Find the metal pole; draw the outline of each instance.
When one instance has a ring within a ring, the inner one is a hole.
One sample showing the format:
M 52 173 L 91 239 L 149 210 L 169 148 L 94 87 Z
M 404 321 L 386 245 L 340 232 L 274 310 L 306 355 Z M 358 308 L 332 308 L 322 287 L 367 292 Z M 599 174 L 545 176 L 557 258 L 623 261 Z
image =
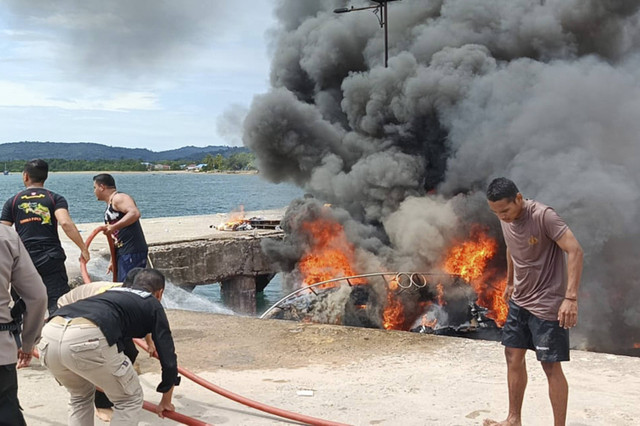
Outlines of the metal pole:
M 384 51 L 385 49 L 384 64 L 385 68 L 387 68 L 388 64 L 388 24 L 387 5 L 388 1 L 384 1 L 383 6 L 384 31 Z

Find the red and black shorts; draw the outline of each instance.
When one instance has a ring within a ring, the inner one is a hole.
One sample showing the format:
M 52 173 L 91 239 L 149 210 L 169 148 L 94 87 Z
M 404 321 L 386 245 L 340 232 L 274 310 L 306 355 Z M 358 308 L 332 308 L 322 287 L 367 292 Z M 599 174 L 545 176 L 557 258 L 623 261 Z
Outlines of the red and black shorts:
M 569 351 L 570 347 L 569 340 L 569 330 L 559 326 L 559 321 L 551 321 L 540 319 L 524 308 L 520 307 L 510 300 L 508 317 L 502 331 L 502 344 L 507 347 L 536 350 L 537 361 L 544 362 L 556 362 L 569 361 Z

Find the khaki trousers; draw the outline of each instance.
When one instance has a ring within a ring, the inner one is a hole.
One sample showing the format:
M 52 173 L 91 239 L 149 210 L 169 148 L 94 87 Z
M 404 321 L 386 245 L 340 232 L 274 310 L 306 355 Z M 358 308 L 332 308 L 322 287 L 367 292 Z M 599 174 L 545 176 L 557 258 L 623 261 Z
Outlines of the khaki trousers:
M 122 352 L 118 352 L 116 345 L 109 346 L 104 336 L 98 327 L 90 323 L 70 323 L 66 321 L 62 324 L 51 321 L 43 327 L 42 338 L 38 346 L 40 361 L 70 393 L 69 414 L 69 426 L 94 426 L 94 394 L 96 386 L 100 387 L 114 404 L 111 425 L 137 425 L 143 402 L 143 392 L 131 362 Z M 61 320 L 61 316 L 54 319 Z

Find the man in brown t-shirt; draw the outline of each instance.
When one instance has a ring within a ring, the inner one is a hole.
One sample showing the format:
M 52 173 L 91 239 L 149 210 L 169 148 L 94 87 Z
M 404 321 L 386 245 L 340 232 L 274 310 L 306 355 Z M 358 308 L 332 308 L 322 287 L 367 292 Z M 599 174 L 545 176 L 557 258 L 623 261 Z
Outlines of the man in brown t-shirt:
M 569 360 L 569 328 L 576 326 L 578 309 L 577 298 L 582 269 L 583 255 L 582 248 L 570 229 L 552 208 L 533 200 L 525 200 L 512 180 L 498 177 L 492 181 L 487 190 L 488 207 L 499 217 L 507 249 L 507 284 L 504 294 L 505 301 L 509 302 L 509 314 L 502 331 L 508 371 L 509 409 L 508 418 L 502 422 L 485 419 L 484 425 L 520 425 L 522 404 L 527 381 L 525 357 L 527 349 L 534 349 L 549 382 L 549 394 L 552 406 L 555 425 L 564 425 L 566 420 L 568 385 L 560 363 Z

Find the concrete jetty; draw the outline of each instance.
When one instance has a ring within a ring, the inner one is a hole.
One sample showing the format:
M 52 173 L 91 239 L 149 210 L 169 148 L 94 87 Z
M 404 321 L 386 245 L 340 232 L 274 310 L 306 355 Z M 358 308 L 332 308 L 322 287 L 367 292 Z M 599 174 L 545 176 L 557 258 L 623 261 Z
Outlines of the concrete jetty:
M 256 229 L 240 231 L 218 231 L 217 226 L 230 220 L 230 214 L 213 214 L 215 215 L 171 217 L 140 220 L 150 249 L 149 256 L 152 265 L 159 270 L 175 285 L 191 288 L 202 284 L 221 283 L 221 291 L 225 304 L 238 312 L 255 315 L 256 307 L 256 293 L 262 291 L 277 271 L 262 252 L 260 245 L 262 240 L 266 238 L 283 239 L 283 232 L 271 229 Z M 71 241 L 61 231 L 61 238 L 68 257 L 67 267 L 71 281 L 81 282 L 79 262 L 79 251 Z M 108 240 L 100 233 L 93 240 L 89 247 L 93 258 L 109 256 Z M 268 220 L 281 220 L 285 209 L 275 210 L 246 212 L 244 217 L 259 217 Z M 76 225 L 85 239 L 98 227 L 103 223 L 85 223 Z

